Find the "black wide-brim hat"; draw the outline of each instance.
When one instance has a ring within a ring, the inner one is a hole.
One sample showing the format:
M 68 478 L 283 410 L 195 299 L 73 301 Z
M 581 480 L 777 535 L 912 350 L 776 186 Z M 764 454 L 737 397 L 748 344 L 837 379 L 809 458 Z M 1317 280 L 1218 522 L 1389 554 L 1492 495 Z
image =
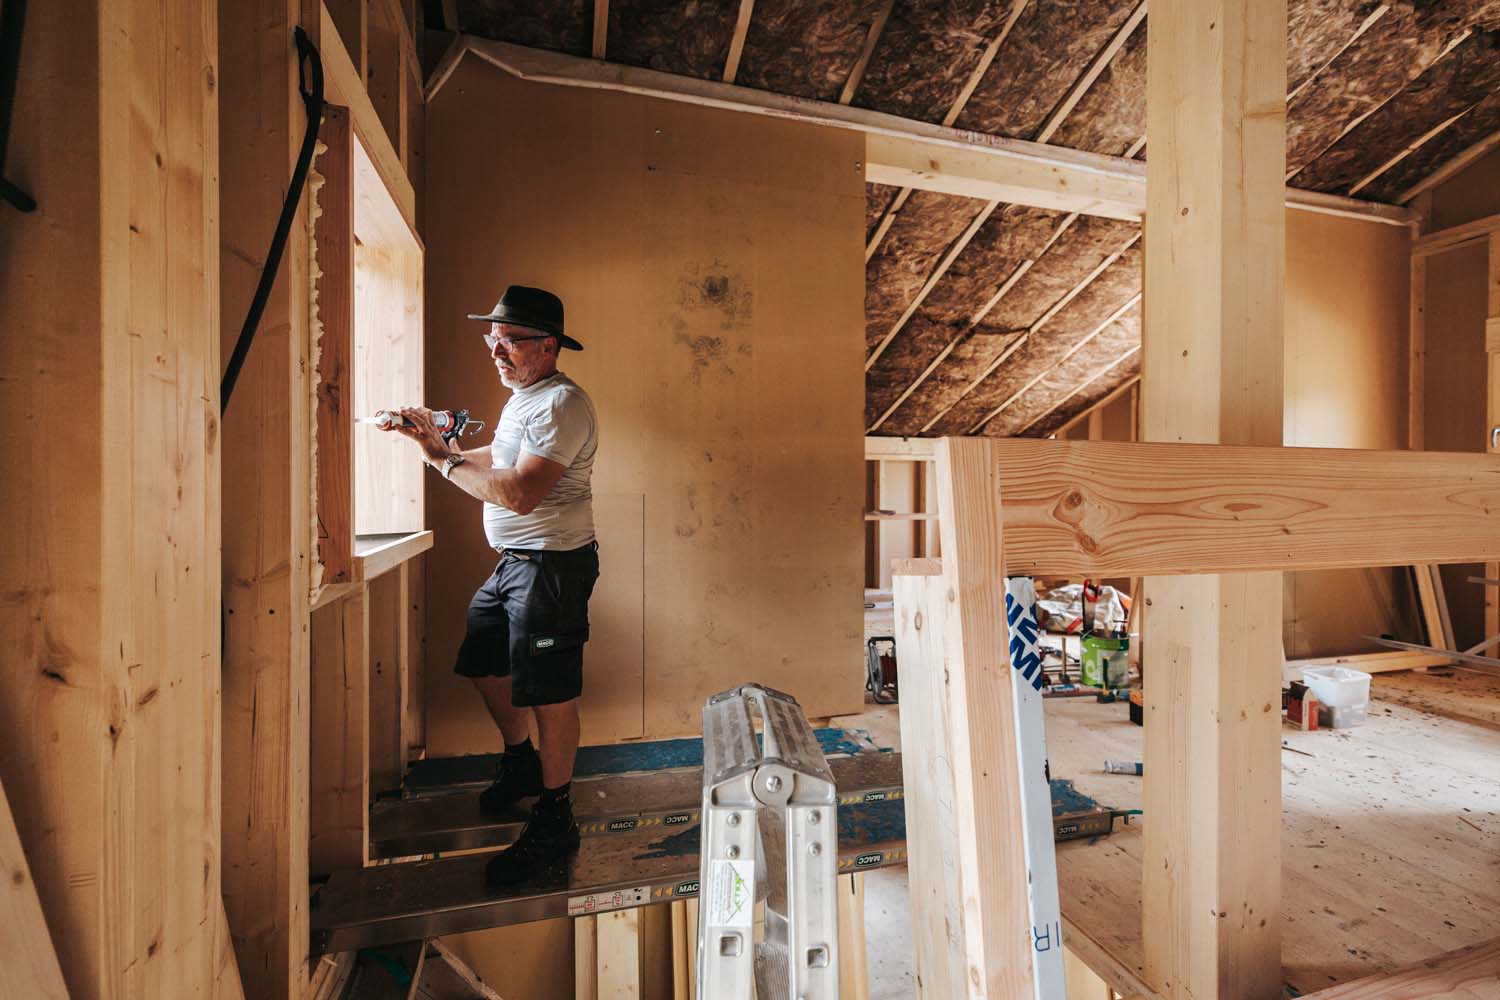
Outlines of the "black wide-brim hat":
M 490 314 L 469 314 L 468 318 L 484 322 L 509 324 L 527 327 L 555 337 L 561 348 L 583 351 L 583 345 L 563 332 L 564 314 L 562 301 L 553 293 L 540 289 L 525 286 L 511 285 L 505 291 Z

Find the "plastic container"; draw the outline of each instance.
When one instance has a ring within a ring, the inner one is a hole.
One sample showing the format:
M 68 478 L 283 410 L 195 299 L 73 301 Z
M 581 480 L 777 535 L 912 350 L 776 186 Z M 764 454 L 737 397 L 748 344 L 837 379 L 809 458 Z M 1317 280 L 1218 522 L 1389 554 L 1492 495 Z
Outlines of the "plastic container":
M 1368 703 L 1371 674 L 1340 666 L 1324 666 L 1320 667 L 1308 667 L 1303 670 L 1303 681 L 1322 705 L 1332 708 L 1363 706 Z

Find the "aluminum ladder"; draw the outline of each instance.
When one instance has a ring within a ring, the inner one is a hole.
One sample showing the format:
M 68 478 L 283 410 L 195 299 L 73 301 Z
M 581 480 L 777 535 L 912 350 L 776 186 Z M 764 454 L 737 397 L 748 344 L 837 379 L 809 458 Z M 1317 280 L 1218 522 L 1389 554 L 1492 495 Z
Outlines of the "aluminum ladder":
M 833 1000 L 839 997 L 837 907 L 837 799 L 833 776 L 803 711 L 793 697 L 758 685 L 746 685 L 709 697 L 703 709 L 704 765 L 700 860 L 700 906 L 697 953 L 698 996 L 723 1000 Z M 765 902 L 761 940 L 755 940 L 755 903 Z M 755 719 L 761 722 L 761 744 L 757 744 Z

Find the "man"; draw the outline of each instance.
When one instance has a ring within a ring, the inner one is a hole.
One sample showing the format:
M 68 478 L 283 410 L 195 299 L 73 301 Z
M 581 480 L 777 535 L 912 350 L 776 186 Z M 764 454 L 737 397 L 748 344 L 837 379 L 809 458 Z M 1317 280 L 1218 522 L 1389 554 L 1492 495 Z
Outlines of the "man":
M 588 637 L 587 606 L 598 572 L 590 480 L 597 442 L 597 418 L 589 395 L 556 367 L 560 348 L 582 351 L 582 344 L 563 333 L 563 305 L 556 295 L 539 289 L 510 285 L 491 314 L 469 316 L 491 325 L 484 338 L 503 384 L 511 390 L 489 448 L 454 451 L 443 439 L 426 407 L 400 409 L 411 426 L 391 426 L 421 446 L 424 459 L 454 485 L 484 502 L 484 525 L 489 544 L 500 553 L 499 563 L 468 605 L 467 631 L 454 669 L 474 682 L 506 742 L 496 781 L 481 793 L 481 808 L 490 815 L 505 815 L 522 797 L 539 796 L 519 840 L 491 860 L 486 869 L 487 882 L 502 886 L 559 866 L 579 845 L 579 831 L 571 810 L 570 783 L 580 733 L 577 700 L 581 693 L 583 646 Z M 530 718 L 536 719 L 540 751 L 530 741 Z

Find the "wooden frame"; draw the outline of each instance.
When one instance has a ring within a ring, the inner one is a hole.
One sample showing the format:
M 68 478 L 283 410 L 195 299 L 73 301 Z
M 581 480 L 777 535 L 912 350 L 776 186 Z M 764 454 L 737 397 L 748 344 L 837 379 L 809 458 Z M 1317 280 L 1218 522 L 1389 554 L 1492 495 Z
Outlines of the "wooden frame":
M 1239 547 L 1240 523 L 1226 514 L 1246 502 L 1265 509 L 1264 496 L 1321 498 L 1266 510 L 1273 534 L 1315 508 L 1321 526 L 1305 552 L 1278 551 L 1276 569 L 1473 560 L 1473 552 L 1499 544 L 1500 508 L 1476 482 L 1500 472 L 1496 459 L 1481 455 L 1089 442 L 1050 442 L 959 438 L 933 441 L 943 518 L 943 560 L 901 560 L 895 568 L 896 624 L 905 648 L 924 650 L 906 666 L 904 730 L 914 927 L 950 927 L 950 933 L 917 937 L 917 968 L 941 984 L 960 971 L 946 996 L 1029 997 L 1030 951 L 1015 946 L 1028 938 L 1024 862 L 1019 831 L 996 829 L 1005 814 L 1019 823 L 1019 787 L 1013 787 L 1016 751 L 1008 681 L 1009 655 L 992 623 L 1002 619 L 1003 576 L 1084 569 L 1094 576 L 1239 572 L 1262 565 Z M 1448 525 L 1430 535 L 1359 527 L 1385 515 L 1406 522 L 1429 511 L 1429 501 L 1411 486 L 1414 471 L 1432 480 L 1436 489 L 1480 489 L 1488 498 L 1441 515 Z M 1102 466 L 1111 482 L 1132 467 L 1151 469 L 1151 484 L 1122 485 L 1106 494 L 1087 475 Z M 910 461 L 928 450 L 925 442 L 890 439 L 886 452 Z M 1170 561 L 1141 551 L 1138 534 L 1169 537 Z M 1267 477 L 1240 492 L 1230 468 L 1260 470 Z M 1056 526 L 1076 517 L 1101 516 L 1088 534 Z M 1322 468 L 1320 486 L 1302 469 L 1308 460 Z M 1203 497 L 1221 495 L 1220 513 Z

